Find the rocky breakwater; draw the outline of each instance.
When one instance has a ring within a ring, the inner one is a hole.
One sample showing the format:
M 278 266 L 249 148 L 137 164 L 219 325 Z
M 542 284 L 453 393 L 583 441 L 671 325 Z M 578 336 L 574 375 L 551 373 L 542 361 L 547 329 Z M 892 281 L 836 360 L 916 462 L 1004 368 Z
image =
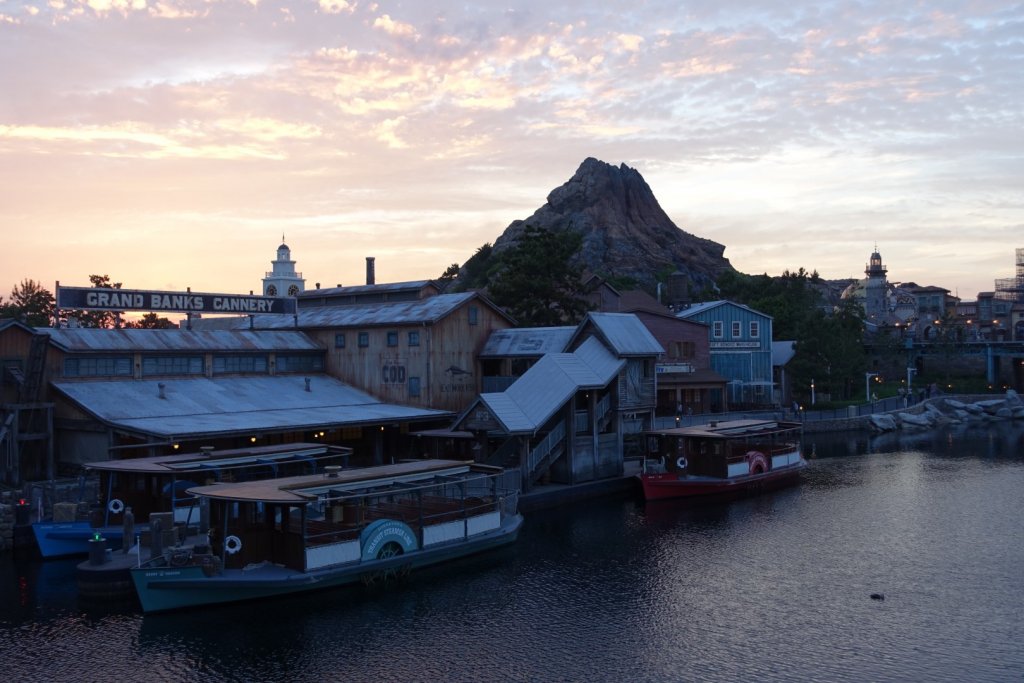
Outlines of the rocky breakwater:
M 1024 403 L 1016 391 L 1010 389 L 1002 399 L 985 399 L 969 402 L 953 398 L 940 397 L 930 399 L 907 410 L 874 415 L 870 417 L 869 424 L 872 430 L 877 433 L 901 430 L 923 430 L 942 425 L 959 424 L 976 421 L 1024 420 Z

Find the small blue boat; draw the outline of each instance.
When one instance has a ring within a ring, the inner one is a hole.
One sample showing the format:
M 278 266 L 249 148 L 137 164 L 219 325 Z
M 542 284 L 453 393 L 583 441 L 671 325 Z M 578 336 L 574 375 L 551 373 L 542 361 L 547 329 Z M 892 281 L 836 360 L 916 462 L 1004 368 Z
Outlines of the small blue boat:
M 216 451 L 206 448 L 198 452 L 94 462 L 85 464 L 86 472 L 100 476 L 101 495 L 89 520 L 35 522 L 32 527 L 41 555 L 46 558 L 89 554 L 90 541 L 98 537 L 105 538 L 107 547 L 115 549 L 122 546 L 125 512 L 130 509 L 135 520 L 134 531 L 140 533 L 147 531 L 149 514 L 156 512 L 172 512 L 175 525 L 196 529 L 200 521 L 196 498 L 187 493 L 187 489 L 207 482 L 261 478 L 317 472 L 326 467 L 346 464 L 352 449 L 313 443 L 288 444 Z
M 412 570 L 514 543 L 523 522 L 518 510 L 518 490 L 503 486 L 507 474 L 500 468 L 453 460 L 422 460 L 315 475 L 191 488 L 189 493 L 210 503 L 210 545 L 171 550 L 130 572 L 144 612 L 154 612 L 278 596 L 353 583 L 373 584 L 404 575 Z

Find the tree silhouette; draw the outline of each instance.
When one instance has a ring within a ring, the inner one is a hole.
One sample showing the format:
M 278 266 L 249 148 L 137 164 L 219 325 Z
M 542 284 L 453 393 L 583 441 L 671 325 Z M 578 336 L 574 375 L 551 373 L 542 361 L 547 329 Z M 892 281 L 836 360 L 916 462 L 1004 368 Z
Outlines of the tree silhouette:
M 527 225 L 518 241 L 498 254 L 498 261 L 489 272 L 488 292 L 495 302 L 505 308 L 522 326 L 548 326 L 577 324 L 590 308 L 584 296 L 581 267 L 574 265 L 574 258 L 582 246 L 582 238 L 578 233 L 568 230 L 553 231 Z
M 53 324 L 55 313 L 55 300 L 53 294 L 44 288 L 39 282 L 26 278 L 12 289 L 10 300 L 6 303 L 0 303 L 0 318 L 16 318 L 33 327 L 47 327 Z

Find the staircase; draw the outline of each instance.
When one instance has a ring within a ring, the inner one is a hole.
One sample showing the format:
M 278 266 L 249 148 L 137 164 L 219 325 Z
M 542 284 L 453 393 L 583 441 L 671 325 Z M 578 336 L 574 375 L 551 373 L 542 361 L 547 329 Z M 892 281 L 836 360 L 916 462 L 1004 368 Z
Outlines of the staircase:
M 557 424 L 548 434 L 530 453 L 528 460 L 528 476 L 531 483 L 538 481 L 557 458 L 564 454 L 566 445 L 566 426 L 564 421 Z
M 42 383 L 45 367 L 46 354 L 49 346 L 49 335 L 43 334 L 34 334 L 31 339 L 29 355 L 26 370 L 23 376 L 18 373 L 12 372 L 19 384 L 19 403 L 33 403 L 38 400 Z

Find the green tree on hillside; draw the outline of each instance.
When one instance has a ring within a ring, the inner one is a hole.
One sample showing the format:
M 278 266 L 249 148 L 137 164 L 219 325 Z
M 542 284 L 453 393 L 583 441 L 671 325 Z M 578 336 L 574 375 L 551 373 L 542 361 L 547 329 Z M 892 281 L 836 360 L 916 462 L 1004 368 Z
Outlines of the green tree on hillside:
M 488 273 L 488 292 L 495 302 L 506 309 L 522 326 L 550 326 L 575 324 L 580 321 L 589 309 L 582 287 L 582 267 L 573 264 L 573 258 L 581 248 L 582 238 L 578 233 L 568 230 L 554 231 L 527 225 L 518 241 L 512 246 L 505 249 L 498 255 L 498 262 Z

